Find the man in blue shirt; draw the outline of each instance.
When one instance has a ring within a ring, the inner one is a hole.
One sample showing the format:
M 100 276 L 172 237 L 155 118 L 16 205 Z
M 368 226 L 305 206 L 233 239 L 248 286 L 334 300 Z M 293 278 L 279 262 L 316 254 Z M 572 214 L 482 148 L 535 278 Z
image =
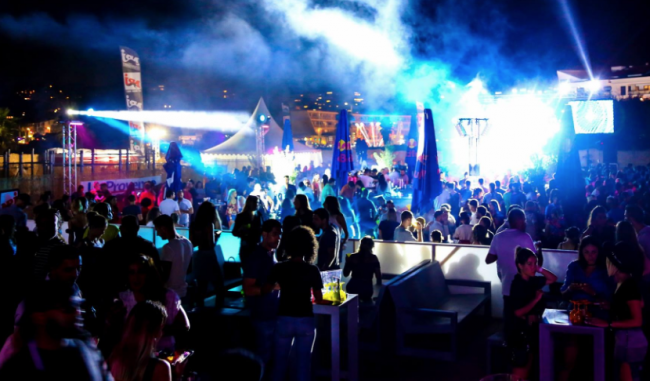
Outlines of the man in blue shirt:
M 14 217 L 15 223 L 16 228 L 25 228 L 27 221 L 27 215 L 24 211 L 25 208 L 31 205 L 31 197 L 27 194 L 23 193 L 18 195 L 14 200 L 14 204 L 8 207 L 0 209 L 0 215 L 10 215 Z
M 251 317 L 256 333 L 257 353 L 267 365 L 272 355 L 272 346 L 274 339 L 278 300 L 278 294 L 276 290 L 269 288 L 267 280 L 275 263 L 275 251 L 278 246 L 282 230 L 279 220 L 269 219 L 262 224 L 262 241 L 251 255 L 244 266 L 243 287 L 247 305 L 250 309 Z

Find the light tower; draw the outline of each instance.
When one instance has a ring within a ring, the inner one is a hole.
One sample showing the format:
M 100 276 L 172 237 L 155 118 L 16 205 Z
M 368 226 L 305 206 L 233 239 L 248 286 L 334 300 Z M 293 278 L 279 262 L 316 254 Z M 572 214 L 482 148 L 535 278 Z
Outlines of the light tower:
M 78 178 L 77 173 L 78 158 L 76 141 L 77 137 L 77 127 L 83 125 L 83 123 L 78 121 L 69 121 L 63 126 L 62 137 L 62 155 L 63 193 L 69 195 L 76 191 L 77 182 Z
M 264 168 L 264 162 L 265 146 L 264 137 L 269 129 L 269 125 L 271 117 L 263 114 L 259 114 L 257 122 L 257 127 L 255 131 L 256 137 L 256 165 L 260 168 Z
M 479 153 L 479 147 L 480 139 L 486 132 L 489 126 L 488 123 L 488 118 L 459 118 L 456 128 L 460 136 L 468 138 L 469 150 L 469 176 L 480 176 Z

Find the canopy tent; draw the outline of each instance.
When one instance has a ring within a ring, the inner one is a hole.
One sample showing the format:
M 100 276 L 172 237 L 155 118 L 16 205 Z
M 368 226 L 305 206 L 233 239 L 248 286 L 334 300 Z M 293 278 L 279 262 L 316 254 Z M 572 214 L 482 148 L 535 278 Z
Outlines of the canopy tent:
M 224 142 L 216 146 L 202 152 L 201 156 L 204 162 L 215 162 L 221 165 L 227 165 L 229 169 L 251 164 L 249 158 L 254 158 L 257 152 L 256 135 L 255 131 L 260 115 L 270 116 L 270 113 L 263 99 L 261 97 L 254 111 L 247 123 L 243 125 L 241 129 L 230 138 Z M 266 123 L 269 127 L 264 136 L 264 147 L 266 153 L 264 159 L 266 165 L 272 165 L 270 160 L 274 151 L 281 151 L 287 147 L 282 147 L 283 130 L 276 122 L 274 118 L 270 118 Z M 304 144 L 299 142 L 294 142 L 294 151 L 296 161 L 302 166 L 308 166 L 312 161 L 315 166 L 322 164 L 322 156 L 320 151 L 308 147 Z

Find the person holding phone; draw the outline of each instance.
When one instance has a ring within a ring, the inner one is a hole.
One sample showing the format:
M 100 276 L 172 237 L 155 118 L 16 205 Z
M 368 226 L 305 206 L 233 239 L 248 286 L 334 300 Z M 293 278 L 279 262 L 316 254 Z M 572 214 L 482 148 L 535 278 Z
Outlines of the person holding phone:
M 504 322 L 508 347 L 512 353 L 513 368 L 512 373 L 515 379 L 528 379 L 534 356 L 534 351 L 537 347 L 538 329 L 540 318 L 544 309 L 542 288 L 557 281 L 557 276 L 540 266 L 537 255 L 528 248 L 518 246 L 515 250 L 515 264 L 517 268 L 517 272 L 512 281 L 509 292 L 510 296 L 506 301 Z M 544 276 L 535 276 L 539 272 Z
M 162 336 L 167 314 L 165 307 L 158 302 L 148 300 L 136 304 L 131 311 L 125 325 L 121 340 L 114 349 L 108 361 L 111 373 L 116 381 L 171 381 L 172 377 L 170 362 L 154 357 L 158 341 Z

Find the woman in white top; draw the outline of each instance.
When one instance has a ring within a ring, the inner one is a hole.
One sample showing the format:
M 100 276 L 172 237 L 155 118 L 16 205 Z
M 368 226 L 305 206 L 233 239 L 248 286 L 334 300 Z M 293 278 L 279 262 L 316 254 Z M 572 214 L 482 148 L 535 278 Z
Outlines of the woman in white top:
M 152 259 L 146 256 L 139 256 L 131 262 L 128 268 L 127 289 L 119 294 L 119 301 L 116 302 L 121 304 L 126 318 L 137 303 L 149 300 L 161 303 L 166 309 L 167 317 L 163 331 L 163 337 L 158 341 L 157 350 L 169 350 L 173 351 L 175 348 L 175 343 L 174 334 L 189 331 L 189 321 L 180 301 L 179 297 L 175 292 L 164 287 L 161 279 Z
M 323 206 L 330 214 L 330 224 L 335 225 L 338 229 L 340 233 L 341 237 L 341 245 L 345 244 L 346 241 L 350 238 L 350 234 L 348 228 L 345 217 L 342 213 L 340 209 L 340 205 L 338 199 L 332 196 L 328 196 L 325 200 Z M 345 238 L 343 238 L 343 233 L 345 233 Z

